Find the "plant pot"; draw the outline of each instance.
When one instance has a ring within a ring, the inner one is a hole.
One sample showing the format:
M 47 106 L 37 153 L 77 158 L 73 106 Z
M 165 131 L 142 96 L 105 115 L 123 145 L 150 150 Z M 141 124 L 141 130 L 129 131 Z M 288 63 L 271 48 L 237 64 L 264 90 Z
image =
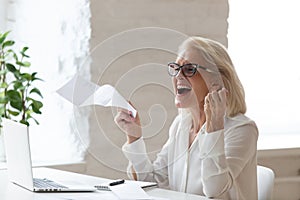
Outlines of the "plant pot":
M 0 162 L 6 162 L 6 156 L 4 142 L 4 135 L 1 127 L 0 129 Z

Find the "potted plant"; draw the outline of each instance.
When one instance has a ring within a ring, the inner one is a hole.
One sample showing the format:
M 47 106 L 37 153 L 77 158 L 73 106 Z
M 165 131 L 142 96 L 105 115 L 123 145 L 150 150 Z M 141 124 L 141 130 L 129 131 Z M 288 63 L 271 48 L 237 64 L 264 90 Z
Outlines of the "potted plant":
M 29 57 L 27 54 L 28 47 L 24 47 L 17 53 L 14 48 L 15 41 L 8 39 L 9 32 L 4 33 L 0 33 L 0 131 L 1 137 L 2 118 L 7 118 L 24 124 L 28 126 L 30 125 L 31 121 L 35 121 L 38 125 L 38 121 L 34 117 L 35 114 L 41 114 L 41 108 L 43 107 L 43 103 L 36 99 L 42 99 L 43 97 L 39 89 L 34 86 L 35 81 L 42 80 L 37 77 L 37 72 L 30 72 L 31 63 L 28 61 Z

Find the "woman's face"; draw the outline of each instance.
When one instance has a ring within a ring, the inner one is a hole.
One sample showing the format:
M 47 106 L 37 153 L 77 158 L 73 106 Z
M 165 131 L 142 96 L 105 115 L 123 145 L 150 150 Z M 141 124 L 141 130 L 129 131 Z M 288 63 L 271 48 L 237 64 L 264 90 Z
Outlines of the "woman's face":
M 178 76 L 172 77 L 175 96 L 175 104 L 177 108 L 199 108 L 203 107 L 204 103 L 204 99 L 208 92 L 208 88 L 204 79 L 200 74 L 198 69 L 196 73 L 191 77 L 185 77 L 181 69 L 177 75 Z M 198 64 L 203 66 L 201 59 L 199 55 L 196 51 L 186 49 L 176 60 L 176 63 L 181 66 L 189 63 Z M 203 71 L 203 74 L 208 72 Z

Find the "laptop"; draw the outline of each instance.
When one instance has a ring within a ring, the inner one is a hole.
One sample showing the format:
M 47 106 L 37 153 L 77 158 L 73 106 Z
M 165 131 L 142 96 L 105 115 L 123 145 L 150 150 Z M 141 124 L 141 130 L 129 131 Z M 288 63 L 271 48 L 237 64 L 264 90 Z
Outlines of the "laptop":
M 94 186 L 78 185 L 73 185 L 65 184 L 62 182 L 57 182 L 53 180 L 46 178 L 33 178 L 32 165 L 31 157 L 29 140 L 29 136 L 27 132 L 28 127 L 25 125 L 8 119 L 2 118 L 2 127 L 4 135 L 4 139 L 6 151 L 7 167 L 9 177 L 9 181 L 22 187 L 34 192 L 88 192 L 97 190 Z

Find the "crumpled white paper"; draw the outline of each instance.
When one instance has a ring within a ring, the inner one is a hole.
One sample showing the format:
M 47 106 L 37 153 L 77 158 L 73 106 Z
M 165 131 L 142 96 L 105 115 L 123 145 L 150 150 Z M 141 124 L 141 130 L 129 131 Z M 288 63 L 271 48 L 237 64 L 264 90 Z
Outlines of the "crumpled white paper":
M 113 86 L 107 84 L 100 86 L 89 81 L 88 81 L 81 77 L 77 75 L 56 91 L 60 95 L 75 105 L 79 107 L 93 105 L 98 105 L 106 107 L 112 106 L 113 107 L 118 107 L 126 109 L 132 112 L 133 117 L 136 117 L 137 112 L 119 93 Z

